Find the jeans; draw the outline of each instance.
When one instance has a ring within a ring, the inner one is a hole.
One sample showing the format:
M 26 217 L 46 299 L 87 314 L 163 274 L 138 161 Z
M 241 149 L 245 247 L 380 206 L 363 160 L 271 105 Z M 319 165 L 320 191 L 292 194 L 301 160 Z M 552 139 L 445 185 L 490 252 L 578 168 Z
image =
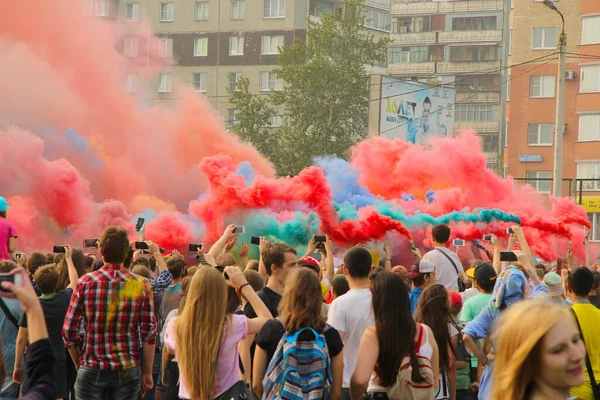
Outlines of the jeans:
M 82 366 L 78 372 L 75 386 L 76 398 L 86 400 L 100 400 L 104 399 L 119 400 L 137 400 L 139 397 L 141 386 L 140 368 L 136 367 L 124 370 L 99 370 L 101 369 Z
M 351 400 L 350 393 L 350 389 L 348 388 L 342 388 L 342 393 L 340 399 L 341 400 Z

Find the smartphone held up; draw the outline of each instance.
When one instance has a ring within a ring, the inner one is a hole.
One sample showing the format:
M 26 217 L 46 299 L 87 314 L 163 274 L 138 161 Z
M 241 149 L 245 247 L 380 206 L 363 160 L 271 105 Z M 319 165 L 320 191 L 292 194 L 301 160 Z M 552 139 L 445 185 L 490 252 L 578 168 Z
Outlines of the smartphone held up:
M 15 274 L 7 273 L 0 273 L 0 291 L 5 293 L 9 293 L 11 292 L 7 290 L 2 287 L 2 282 L 9 282 L 13 284 L 18 287 L 22 286 L 23 282 L 22 283 L 23 276 L 19 273 Z

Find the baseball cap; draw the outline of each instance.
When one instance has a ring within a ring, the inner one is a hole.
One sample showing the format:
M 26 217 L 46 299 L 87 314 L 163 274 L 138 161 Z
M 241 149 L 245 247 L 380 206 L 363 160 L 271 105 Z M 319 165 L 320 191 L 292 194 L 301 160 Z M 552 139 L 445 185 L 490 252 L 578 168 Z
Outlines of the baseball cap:
M 550 296 L 561 296 L 564 292 L 564 288 L 562 284 L 562 279 L 557 273 L 553 272 L 549 272 L 544 276 L 543 283 L 547 288 Z
M 491 263 L 482 263 L 473 268 L 468 269 L 466 272 L 467 276 L 473 278 L 479 282 L 493 282 L 496 280 L 497 276 L 496 272 Z
M 4 197 L 0 197 L 0 212 L 2 212 L 6 211 L 10 208 L 8 204 L 8 203 Z
M 307 256 L 300 259 L 298 264 L 302 267 L 307 267 L 318 272 L 320 272 L 320 267 L 319 263 L 315 258 Z
M 434 264 L 427 260 L 422 259 L 413 265 L 411 271 L 408 275 L 408 279 L 414 279 L 420 275 L 421 274 L 426 274 L 430 273 L 435 272 L 435 268 Z
M 450 300 L 450 307 L 457 310 L 461 310 L 463 302 L 461 296 L 458 292 L 452 291 L 449 292 Z

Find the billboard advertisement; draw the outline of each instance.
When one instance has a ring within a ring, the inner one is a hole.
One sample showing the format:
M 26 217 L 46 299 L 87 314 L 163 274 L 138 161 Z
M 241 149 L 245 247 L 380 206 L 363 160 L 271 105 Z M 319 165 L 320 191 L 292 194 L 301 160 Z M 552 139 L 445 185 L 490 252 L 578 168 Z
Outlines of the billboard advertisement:
M 417 144 L 428 144 L 430 137 L 445 136 L 451 136 L 453 132 L 455 93 L 454 89 L 424 85 L 412 82 L 402 81 L 388 77 L 382 77 L 380 128 L 380 135 L 390 139 L 398 139 Z

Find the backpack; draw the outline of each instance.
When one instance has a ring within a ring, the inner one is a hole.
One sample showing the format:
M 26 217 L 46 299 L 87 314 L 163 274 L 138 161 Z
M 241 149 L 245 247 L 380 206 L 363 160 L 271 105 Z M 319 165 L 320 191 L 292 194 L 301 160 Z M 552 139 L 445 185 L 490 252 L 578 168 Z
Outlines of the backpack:
M 319 400 L 328 398 L 332 382 L 331 364 L 325 337 L 310 328 L 304 328 L 292 334 L 285 333 L 279 343 L 275 353 L 269 365 L 263 381 L 264 389 L 263 399 L 306 400 Z M 315 336 L 315 341 L 298 341 L 298 336 L 305 331 L 311 332 Z M 325 332 L 330 328 L 326 325 Z
M 418 339 L 415 344 L 415 348 L 417 352 L 416 356 L 419 364 L 419 370 L 425 379 L 423 382 L 416 382 L 412 380 L 412 373 L 411 356 L 407 355 L 402 359 L 396 381 L 387 391 L 389 400 L 431 400 L 435 398 L 436 394 L 436 390 L 433 384 L 433 370 L 429 359 L 419 354 L 418 351 L 420 348 L 425 334 L 425 330 L 421 324 L 418 324 L 419 328 L 419 334 Z

